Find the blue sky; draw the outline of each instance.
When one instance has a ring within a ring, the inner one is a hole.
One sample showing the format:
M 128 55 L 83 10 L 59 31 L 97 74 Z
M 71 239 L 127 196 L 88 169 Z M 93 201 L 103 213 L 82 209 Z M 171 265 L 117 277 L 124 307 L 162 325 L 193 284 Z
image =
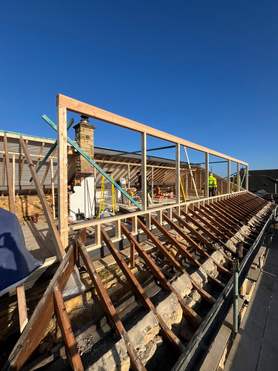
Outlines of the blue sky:
M 125 1 L 121 0 L 99 1 L 90 0 L 74 1 L 18 1 L 0 3 L 0 42 L 1 48 L 0 69 L 0 129 L 54 138 L 56 134 L 40 117 L 45 114 L 56 122 L 56 95 L 60 93 L 167 132 L 249 163 L 250 169 L 278 168 L 277 145 L 278 89 L 278 1 L 199 0 L 189 1 Z M 95 145 L 129 151 L 140 149 L 140 135 L 100 122 L 90 121 L 96 126 Z M 188 151 L 191 162 L 204 161 L 204 156 L 193 151 Z M 148 148 L 170 145 L 148 137 Z M 151 154 L 173 157 L 174 149 Z M 73 117 L 77 124 L 79 116 L 69 113 L 68 118 Z M 69 134 L 74 140 L 74 133 L 72 129 Z

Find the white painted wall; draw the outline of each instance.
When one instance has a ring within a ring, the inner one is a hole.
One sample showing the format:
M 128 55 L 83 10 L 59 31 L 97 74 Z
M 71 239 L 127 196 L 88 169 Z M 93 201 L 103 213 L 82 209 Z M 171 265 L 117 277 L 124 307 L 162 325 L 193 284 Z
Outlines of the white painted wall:
M 73 186 L 74 192 L 70 196 L 70 215 L 74 221 L 76 219 L 76 214 L 80 212 L 85 214 L 85 218 L 89 218 L 95 216 L 94 193 L 94 173 L 81 182 L 81 186 Z

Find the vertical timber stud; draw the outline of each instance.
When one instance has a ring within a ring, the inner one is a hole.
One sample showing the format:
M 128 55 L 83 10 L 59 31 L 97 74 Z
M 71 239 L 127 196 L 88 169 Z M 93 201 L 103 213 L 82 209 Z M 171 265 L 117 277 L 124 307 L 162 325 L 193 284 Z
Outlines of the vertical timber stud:
M 241 191 L 240 190 L 240 163 L 237 163 L 237 192 Z
M 209 153 L 206 152 L 205 155 L 205 196 L 208 197 L 209 197 Z
M 55 220 L 56 217 L 55 212 L 55 192 L 54 177 L 53 160 L 54 159 L 50 159 L 51 175 L 51 185 L 52 203 L 52 207 L 53 219 Z
M 142 179 L 142 210 L 145 211 L 147 210 L 147 177 L 146 158 L 146 133 L 141 133 L 141 153 Z
M 248 166 L 247 164 L 246 169 L 245 182 L 246 186 L 245 188 L 248 192 L 249 188 L 249 171 Z
M 176 146 L 176 155 L 175 153 L 176 167 L 175 179 L 176 187 L 176 202 L 179 206 L 180 202 L 180 164 L 180 144 L 177 143 Z M 178 205 L 176 210 L 178 215 L 180 215 L 180 205 L 179 207 Z
M 230 178 L 231 176 L 231 162 L 229 159 L 227 162 L 227 193 L 230 194 L 231 190 Z
M 58 153 L 58 215 L 58 219 L 59 231 L 64 249 L 68 244 L 68 205 L 67 182 L 67 113 L 65 107 L 57 106 L 57 117 L 58 129 L 57 133 Z
M 128 188 L 130 191 L 130 166 L 128 163 Z M 130 201 L 128 198 L 128 206 L 130 206 Z
M 23 331 L 28 321 L 28 317 L 27 310 L 24 283 L 19 285 L 16 289 L 17 295 L 18 310 L 19 316 L 19 320 L 20 332 L 24 332 Z M 6 132 L 4 135 L 4 140 L 5 160 L 6 166 L 7 180 L 9 200 L 9 208 L 11 213 L 15 214 L 15 205 L 14 188 L 12 184 L 12 180 L 11 176 L 9 156 L 8 149 L 8 142 Z M 13 174 L 13 178 L 14 180 L 14 176 Z

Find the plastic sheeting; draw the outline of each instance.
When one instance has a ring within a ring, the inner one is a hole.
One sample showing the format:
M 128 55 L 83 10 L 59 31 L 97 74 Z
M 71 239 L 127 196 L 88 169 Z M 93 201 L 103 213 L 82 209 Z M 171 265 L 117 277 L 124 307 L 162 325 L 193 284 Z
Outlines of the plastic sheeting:
M 43 264 L 43 261 L 39 261 L 34 258 L 31 253 L 27 250 L 22 230 L 19 222 L 16 216 L 10 212 L 0 208 L 0 297 L 26 280 L 30 274 Z

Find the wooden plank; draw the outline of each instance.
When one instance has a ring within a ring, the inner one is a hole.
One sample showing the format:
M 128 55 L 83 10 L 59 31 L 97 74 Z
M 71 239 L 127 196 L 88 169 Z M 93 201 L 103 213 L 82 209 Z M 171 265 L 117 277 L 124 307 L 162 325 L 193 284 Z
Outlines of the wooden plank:
M 57 132 L 58 154 L 58 227 L 62 244 L 65 248 L 68 243 L 68 184 L 67 161 L 67 113 L 65 107 L 57 106 L 57 120 L 58 126 Z
M 216 301 L 214 297 L 213 297 L 199 286 L 191 277 L 175 258 L 171 255 L 168 251 L 155 236 L 144 224 L 138 217 L 138 225 L 151 240 L 156 246 L 158 249 L 166 258 L 170 263 L 177 271 L 181 272 L 187 276 L 188 276 L 193 285 L 194 289 L 196 289 L 202 297 L 205 300 L 211 305 L 213 305 Z
M 186 250 L 184 246 L 179 243 L 175 238 L 171 236 L 167 230 L 162 226 L 158 224 L 156 220 L 152 217 L 152 221 L 160 231 L 161 231 L 171 244 L 175 246 L 178 250 L 179 254 L 180 254 L 186 258 L 190 263 L 198 267 L 199 269 L 201 266 L 201 264 Z M 224 288 L 225 286 L 222 282 L 213 276 L 207 273 L 208 278 L 209 282 L 221 288 Z M 164 213 L 162 216 L 167 218 L 167 222 L 171 222 L 172 223 L 169 218 L 168 219 Z
M 130 357 L 132 369 L 135 370 L 146 370 L 139 357 L 133 345 L 130 340 L 113 304 L 97 272 L 93 263 L 90 258 L 88 253 L 80 237 L 77 241 L 79 246 L 79 251 L 94 286 L 97 292 L 101 302 L 108 317 L 112 327 L 118 335 L 124 339 L 127 350 Z
M 151 219 L 152 223 L 157 227 L 160 232 L 164 234 L 164 235 L 172 245 L 173 245 L 178 249 L 179 253 L 183 255 L 189 262 L 191 264 L 194 266 L 200 267 L 201 265 L 182 245 L 173 237 L 172 237 L 164 227 L 158 223 L 156 219 L 152 216 Z M 162 214 L 162 217 L 164 217 L 164 214 Z
M 246 163 L 207 148 L 193 143 L 150 127 L 128 119 L 93 106 L 74 99 L 63 95 L 58 93 L 57 98 L 57 105 L 65 107 L 70 111 L 80 114 L 84 114 L 90 117 L 109 123 L 132 130 L 137 132 L 144 133 L 151 136 L 171 142 L 176 143 L 203 152 L 207 152 L 212 155 L 233 161 L 245 165 L 249 165 Z
M 9 208 L 11 213 L 15 214 L 15 201 L 13 197 L 13 195 L 12 188 L 13 190 L 12 182 L 10 165 L 8 149 L 7 136 L 5 132 L 4 136 L 4 140 L 5 158 L 6 170 L 7 178 L 7 182 L 9 194 Z
M 157 279 L 160 283 L 163 288 L 167 291 L 172 292 L 176 295 L 181 306 L 185 317 L 195 328 L 199 327 L 202 321 L 201 317 L 190 307 L 183 303 L 183 299 L 172 286 L 168 281 L 164 275 L 147 253 L 140 245 L 136 239 L 131 235 L 125 225 L 122 222 L 121 227 L 123 232 L 130 242 L 134 244 L 135 248 L 139 255 L 143 260 L 148 268 L 150 269 L 152 273 Z
M 56 217 L 55 198 L 55 189 L 53 177 L 54 173 L 53 168 L 53 159 L 50 159 L 51 173 L 51 188 L 52 204 L 52 211 L 54 221 Z
M 18 184 L 20 187 L 21 183 L 21 182 L 23 171 L 25 161 L 25 157 L 21 155 L 22 159 L 21 160 L 20 168 L 19 177 Z M 25 140 L 26 146 L 27 149 L 28 147 L 28 140 Z
M 161 317 L 157 312 L 153 304 L 138 281 L 129 268 L 119 252 L 116 248 L 106 232 L 101 225 L 101 234 L 102 238 L 122 271 L 133 288 L 134 291 L 142 305 L 153 313 L 159 324 L 161 334 L 164 338 L 167 341 L 180 353 L 184 352 L 185 348 L 179 339 L 168 327 L 164 321 Z
M 75 143 L 68 137 L 66 137 L 68 142 L 74 148 L 95 168 L 111 183 L 123 194 L 136 206 L 141 210 L 142 210 L 141 206 L 137 204 L 131 196 L 126 192 L 105 172 L 97 165 L 95 161 L 94 161 L 82 150 L 81 150 L 79 146 Z M 57 131 L 57 126 L 48 118 L 44 115 L 43 117 L 46 122 L 55 130 Z
M 199 233 L 192 227 L 183 219 L 173 211 L 173 216 L 177 219 L 179 223 L 188 229 L 194 236 L 198 238 L 200 242 L 205 244 L 208 249 L 211 250 L 215 251 L 217 249 L 213 247 L 212 243 L 211 243 L 203 236 Z M 186 237 L 184 238 L 188 238 L 188 242 L 192 242 L 189 240 L 191 240 L 190 237 L 185 234 Z
M 176 144 L 175 153 L 175 161 L 176 165 L 175 174 L 175 187 L 176 203 L 180 203 L 180 167 L 181 169 L 180 162 L 180 145 L 178 144 Z
M 222 225 L 222 224 L 215 220 L 215 218 L 210 215 L 209 216 L 208 210 L 207 210 L 201 205 L 200 204 L 200 208 L 196 207 L 194 207 L 194 209 L 208 220 L 209 220 L 209 222 L 214 224 L 217 228 L 224 232 L 227 236 L 232 237 L 234 234 Z
M 34 352 L 42 339 L 49 324 L 50 319 L 54 313 L 54 304 L 53 291 L 56 284 L 58 282 L 61 290 L 63 291 L 75 265 L 78 257 L 77 248 L 72 244 L 71 244 L 64 258 L 51 281 L 48 287 L 32 315 L 22 334 L 14 347 L 4 367 L 4 370 L 12 369 L 13 370 L 20 370 Z
M 22 332 L 26 325 L 28 321 L 28 318 L 26 300 L 25 293 L 24 284 L 22 284 L 16 287 L 17 297 L 18 308 L 19 320 L 20 332 Z M 8 148 L 7 136 L 5 132 L 4 137 L 5 159 L 6 163 L 7 181 L 8 185 L 9 199 L 9 206 L 10 210 L 14 215 L 15 213 L 15 200 L 14 196 L 13 189 L 11 174 L 9 159 Z
M 13 155 L 12 158 L 12 192 L 14 200 L 15 200 L 15 155 Z
M 189 242 L 191 247 L 198 252 L 202 256 L 208 259 L 212 259 L 218 270 L 218 271 L 227 276 L 230 277 L 232 276 L 232 273 L 222 266 L 205 251 L 194 241 L 185 233 L 172 221 L 164 214 L 163 215 L 163 219 L 170 225 L 172 229 L 176 230 L 187 242 Z
M 194 177 L 193 176 L 192 168 L 190 163 L 187 151 L 185 145 L 184 148 L 183 146 L 186 157 L 190 173 L 192 181 L 193 181 L 193 184 L 195 192 L 197 199 L 199 196 L 197 190 L 197 189 Z M 200 188 L 202 188 L 201 185 Z
M 67 353 L 71 366 L 74 371 L 83 371 L 84 369 L 78 350 L 74 335 L 72 329 L 66 310 L 64 302 L 60 288 L 58 284 L 56 284 L 53 291 L 54 295 L 55 308 L 55 312 L 60 329 L 64 340 Z
M 142 188 L 142 210 L 147 210 L 147 196 L 148 192 L 147 187 L 147 170 L 146 166 L 147 162 L 146 155 L 146 149 L 147 145 L 146 140 L 146 133 L 141 133 L 141 163 L 142 171 L 141 169 L 142 176 L 141 174 L 142 180 L 141 186 Z
M 42 144 L 41 142 L 41 146 L 40 150 L 37 160 L 35 167 L 37 173 L 37 171 L 38 167 L 40 163 L 40 157 L 42 154 L 45 144 L 44 141 Z M 31 182 L 31 186 L 33 183 L 33 179 Z M 43 182 L 42 183 L 43 185 Z
M 53 242 L 56 249 L 57 256 L 60 261 L 62 260 L 64 255 L 65 255 L 65 251 L 61 241 L 60 236 L 58 232 L 52 216 L 50 208 L 46 199 L 44 193 L 33 164 L 28 152 L 24 141 L 21 135 L 20 137 L 20 142 L 26 158 L 30 170 L 33 177 L 34 181 L 38 194 L 44 213 L 45 216 L 49 226 L 49 229 L 53 237 Z
M 211 207 L 207 204 L 203 205 L 205 206 L 201 205 L 200 204 L 200 208 L 204 211 L 212 218 L 219 223 L 219 225 L 223 226 L 226 230 L 227 234 L 231 232 L 231 230 L 236 231 L 238 230 L 238 228 L 234 228 L 236 227 L 231 223 L 226 222 L 225 218 L 223 216 L 219 216 L 219 215 L 216 210 L 211 211 L 212 207 Z
M 194 216 L 197 218 L 204 224 L 208 227 L 222 239 L 224 240 L 228 240 L 229 238 L 221 231 L 213 225 L 208 221 L 202 217 L 200 213 L 198 214 L 197 212 L 190 208 L 188 208 L 188 212 L 189 212 Z M 185 216 L 189 215 L 182 210 L 181 211 L 184 216 Z M 196 210 L 196 207 L 195 208 Z

